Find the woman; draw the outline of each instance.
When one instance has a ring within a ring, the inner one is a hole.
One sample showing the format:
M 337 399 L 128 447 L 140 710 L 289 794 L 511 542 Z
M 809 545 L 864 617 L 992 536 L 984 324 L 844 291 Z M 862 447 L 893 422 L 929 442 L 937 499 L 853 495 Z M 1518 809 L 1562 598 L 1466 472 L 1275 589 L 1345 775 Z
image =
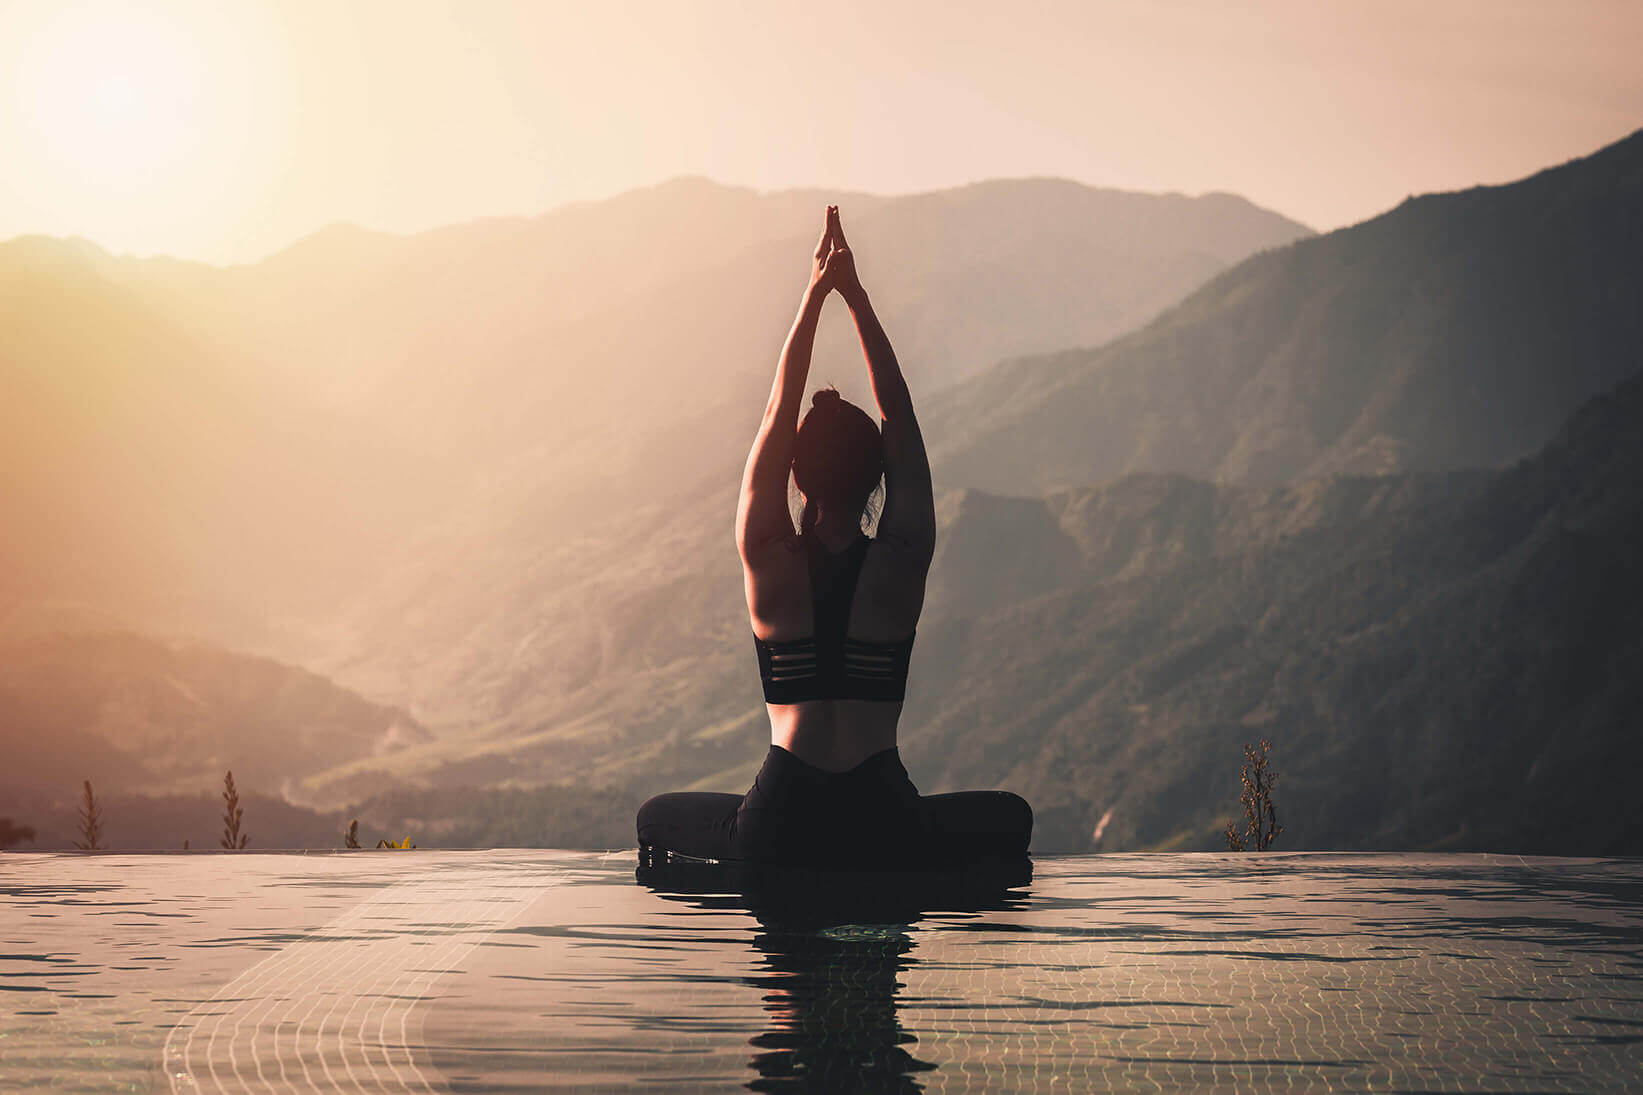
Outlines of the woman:
M 919 865 L 1026 853 L 1033 818 L 1026 801 L 1004 791 L 920 797 L 899 758 L 896 735 L 912 646 L 935 542 L 935 517 L 928 461 L 909 393 L 893 351 L 862 287 L 834 205 L 829 207 L 800 310 L 785 343 L 768 404 L 744 472 L 736 525 L 745 589 L 771 727 L 772 746 L 748 794 L 672 793 L 651 798 L 637 815 L 642 859 L 670 855 L 773 863 Z M 802 425 L 797 421 L 822 304 L 835 289 L 849 306 L 861 340 L 883 428 L 831 389 L 817 392 Z M 875 539 L 863 534 L 863 517 L 882 476 L 885 494 Z M 804 499 L 803 516 L 795 536 L 788 507 L 789 472 Z

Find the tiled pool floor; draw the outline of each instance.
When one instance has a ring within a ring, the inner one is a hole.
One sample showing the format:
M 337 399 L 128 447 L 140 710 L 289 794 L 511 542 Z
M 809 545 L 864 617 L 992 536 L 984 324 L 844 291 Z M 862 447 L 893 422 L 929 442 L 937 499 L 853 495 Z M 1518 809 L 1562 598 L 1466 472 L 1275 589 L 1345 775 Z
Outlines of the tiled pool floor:
M 191 1091 L 568 1089 L 1069 1092 L 1099 1090 L 1623 1091 L 1643 1089 L 1643 862 L 1392 855 L 1118 855 L 1040 859 L 1026 883 L 931 897 L 921 915 L 873 884 L 862 907 L 843 878 L 820 879 L 785 901 L 719 892 L 690 875 L 635 881 L 635 855 L 508 851 L 292 855 L 0 855 L 0 1088 Z

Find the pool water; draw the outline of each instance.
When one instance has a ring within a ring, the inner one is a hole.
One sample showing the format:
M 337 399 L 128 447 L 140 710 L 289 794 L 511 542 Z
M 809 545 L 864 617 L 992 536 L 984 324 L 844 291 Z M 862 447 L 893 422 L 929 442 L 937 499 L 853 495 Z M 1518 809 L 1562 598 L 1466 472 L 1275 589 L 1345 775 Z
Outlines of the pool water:
M 191 1091 L 348 1090 L 945 1091 L 1244 1090 L 1617 1091 L 1643 1089 L 1643 861 L 1389 855 L 1112 855 L 1040 859 L 1023 873 L 899 880 L 831 875 L 758 882 L 689 867 L 637 873 L 635 852 L 391 852 L 319 854 L 64 855 L 0 855 L 0 1088 Z

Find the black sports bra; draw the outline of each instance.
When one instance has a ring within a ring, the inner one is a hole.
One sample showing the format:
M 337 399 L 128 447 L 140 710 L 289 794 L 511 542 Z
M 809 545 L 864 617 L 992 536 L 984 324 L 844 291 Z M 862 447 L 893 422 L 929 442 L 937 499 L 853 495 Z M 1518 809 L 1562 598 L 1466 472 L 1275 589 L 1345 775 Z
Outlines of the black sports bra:
M 847 637 L 846 632 L 857 583 L 871 540 L 865 536 L 836 556 L 809 537 L 800 540 L 807 552 L 812 592 L 814 636 L 790 641 L 767 641 L 754 637 L 766 703 L 793 704 L 810 700 L 839 699 L 903 701 L 914 635 L 898 642 L 868 642 Z

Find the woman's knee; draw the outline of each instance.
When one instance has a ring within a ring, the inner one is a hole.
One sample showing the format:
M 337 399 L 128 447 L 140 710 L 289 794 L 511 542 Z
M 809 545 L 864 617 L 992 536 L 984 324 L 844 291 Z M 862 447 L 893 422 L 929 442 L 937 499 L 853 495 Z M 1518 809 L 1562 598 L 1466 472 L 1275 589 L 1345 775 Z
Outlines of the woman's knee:
M 679 791 L 652 796 L 641 805 L 636 815 L 636 829 L 640 843 L 656 843 L 666 826 L 677 820 L 682 799 L 686 795 Z
M 1002 826 L 1006 831 L 1020 833 L 1030 837 L 1034 822 L 1034 816 L 1031 806 L 1022 796 L 1006 791 L 994 792 L 999 798 L 997 810 Z
M 701 835 L 727 829 L 741 801 L 741 796 L 724 793 L 692 792 L 670 792 L 654 796 L 643 803 L 636 814 L 636 830 L 640 843 L 670 846 L 682 840 L 693 840 Z
M 1033 824 L 1033 811 L 1025 799 L 1011 792 L 994 790 L 961 792 L 926 797 L 924 801 L 930 818 L 938 828 L 952 832 L 1030 835 Z

